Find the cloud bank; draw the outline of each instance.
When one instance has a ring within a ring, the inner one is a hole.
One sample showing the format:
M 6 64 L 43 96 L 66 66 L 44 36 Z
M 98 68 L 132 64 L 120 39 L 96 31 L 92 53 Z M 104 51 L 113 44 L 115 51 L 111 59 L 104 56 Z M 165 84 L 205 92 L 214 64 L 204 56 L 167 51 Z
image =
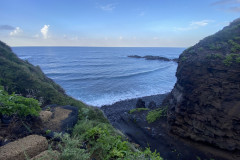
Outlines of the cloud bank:
M 15 36 L 21 34 L 23 32 L 21 28 L 20 27 L 16 27 L 11 33 L 10 31 L 10 36 Z

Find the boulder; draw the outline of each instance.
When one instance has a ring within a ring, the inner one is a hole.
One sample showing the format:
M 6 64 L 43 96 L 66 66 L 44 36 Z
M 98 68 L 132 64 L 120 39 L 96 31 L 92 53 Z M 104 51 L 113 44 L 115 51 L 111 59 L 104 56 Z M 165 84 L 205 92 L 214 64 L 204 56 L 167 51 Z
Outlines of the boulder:
M 60 158 L 58 158 L 60 154 L 59 152 L 55 150 L 51 151 L 49 150 L 45 150 L 47 151 L 42 152 L 36 156 L 30 159 L 31 160 L 57 160 Z
M 155 102 L 153 101 L 151 101 L 148 106 L 149 109 L 156 109 L 157 106 Z
M 141 100 L 143 99 L 138 99 L 136 104 L 136 108 L 145 108 L 145 101 Z
M 21 160 L 29 158 L 31 158 L 48 149 L 48 143 L 45 137 L 44 137 L 37 135 L 31 135 L 9 143 L 1 147 L 0 148 L 0 159 L 3 160 Z
M 39 114 L 39 116 L 42 122 L 44 123 L 48 122 L 51 117 L 53 113 L 50 111 L 41 111 Z

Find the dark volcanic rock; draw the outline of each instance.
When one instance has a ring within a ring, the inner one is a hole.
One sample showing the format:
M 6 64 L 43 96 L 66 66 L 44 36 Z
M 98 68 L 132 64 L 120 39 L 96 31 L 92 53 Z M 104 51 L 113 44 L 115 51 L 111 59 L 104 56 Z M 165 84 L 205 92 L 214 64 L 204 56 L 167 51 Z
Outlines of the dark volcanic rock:
M 171 61 L 178 62 L 178 58 L 170 59 L 165 57 L 157 56 L 150 56 L 152 55 L 142 56 L 144 57 L 137 55 L 131 55 L 127 57 L 134 58 L 143 58 L 147 60 L 156 60 L 167 61 Z
M 142 99 L 138 99 L 138 100 L 136 104 L 136 108 L 145 108 L 145 103 Z
M 156 56 L 147 55 L 147 56 L 142 57 L 145 58 L 147 60 L 161 60 L 166 61 L 170 61 L 172 60 L 164 57 Z
M 134 58 L 143 58 L 141 56 L 135 55 L 131 55 L 127 57 Z
M 148 106 L 149 109 L 156 109 L 157 106 L 155 102 L 153 101 L 151 101 Z
M 168 121 L 171 127 L 170 130 L 177 135 L 184 137 L 188 137 L 194 140 L 210 143 L 224 149 L 231 150 L 240 149 L 240 44 L 240 19 L 237 19 L 228 26 L 215 34 L 204 39 L 194 46 L 184 51 L 179 58 L 179 64 L 176 75 L 177 77 L 177 82 L 168 99 L 169 102 Z

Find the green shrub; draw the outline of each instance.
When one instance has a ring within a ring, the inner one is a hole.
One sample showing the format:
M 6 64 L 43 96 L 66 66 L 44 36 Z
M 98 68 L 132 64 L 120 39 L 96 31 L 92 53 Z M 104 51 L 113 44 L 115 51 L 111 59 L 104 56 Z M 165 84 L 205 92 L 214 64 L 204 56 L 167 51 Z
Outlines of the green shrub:
M 212 53 L 214 54 L 209 54 L 205 57 L 208 59 L 222 59 L 223 57 L 221 54 L 217 53 L 216 54 Z
M 240 45 L 234 41 L 232 40 L 227 41 L 230 43 L 232 47 L 231 46 L 231 50 L 233 53 L 237 53 L 235 52 L 240 51 Z
M 59 149 L 60 147 L 62 154 L 61 152 L 60 159 L 63 160 L 89 160 L 90 156 L 90 154 L 84 149 L 82 149 L 80 148 L 82 144 L 80 140 L 79 139 L 75 137 L 71 138 L 68 134 L 65 134 L 61 139 L 63 144 L 59 144 Z
M 149 110 L 148 108 L 136 108 L 129 111 L 130 115 L 131 114 L 135 112 L 139 112 Z
M 9 95 L 8 93 L 4 91 L 2 86 L 0 86 L 0 112 L 2 115 L 6 115 L 10 116 L 14 114 L 21 116 L 25 116 L 23 117 L 30 115 L 34 116 L 38 116 L 41 109 L 38 101 L 32 98 L 27 98 L 13 94 Z
M 240 56 L 236 58 L 236 62 L 239 63 L 240 63 Z
M 231 53 L 233 54 L 228 54 L 225 58 L 223 62 L 226 66 L 231 66 L 231 65 L 234 61 L 235 60 L 238 64 L 239 62 L 237 61 L 240 61 L 239 56 L 240 58 L 240 55 L 239 54 L 235 54 Z
M 76 139 L 80 141 L 81 145 L 84 142 L 87 147 L 87 150 L 91 157 L 93 157 L 97 159 L 103 159 L 108 160 L 112 159 L 137 160 L 147 160 L 149 159 L 162 160 L 162 159 L 159 154 L 155 152 L 151 152 L 149 148 L 144 151 L 137 151 L 132 150 L 131 144 L 127 141 L 123 139 L 126 139 L 119 134 L 118 134 L 110 124 L 106 123 L 101 123 L 96 120 L 82 119 L 84 120 L 80 120 L 78 124 L 74 127 L 72 136 Z
M 146 118 L 147 118 L 148 123 L 150 123 L 154 122 L 158 119 L 163 116 L 166 116 L 167 112 L 167 107 L 163 107 L 163 108 L 156 109 L 149 112 Z

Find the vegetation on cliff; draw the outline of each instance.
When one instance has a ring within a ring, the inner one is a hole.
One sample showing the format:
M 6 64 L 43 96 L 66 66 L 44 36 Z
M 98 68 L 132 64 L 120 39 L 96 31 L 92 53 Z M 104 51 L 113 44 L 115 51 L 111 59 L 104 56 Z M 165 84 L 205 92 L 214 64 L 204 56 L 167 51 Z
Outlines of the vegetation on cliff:
M 5 90 L 10 94 L 14 92 L 23 96 L 37 99 L 44 105 L 49 104 L 70 105 L 79 106 L 83 106 L 83 103 L 72 98 L 66 95 L 63 89 L 53 81 L 44 75 L 39 66 L 34 66 L 27 61 L 22 60 L 17 57 L 7 45 L 0 41 L 0 85 L 4 86 Z
M 197 44 L 191 47 L 186 50 L 180 55 L 179 60 L 180 58 L 180 63 L 185 61 L 192 60 L 192 58 L 198 58 L 198 60 L 213 61 L 220 61 L 227 66 L 230 66 L 240 62 L 240 34 L 239 29 L 240 31 L 240 19 L 236 19 L 236 20 L 232 22 L 229 26 L 227 26 L 222 30 L 211 36 L 207 37 L 202 40 Z

